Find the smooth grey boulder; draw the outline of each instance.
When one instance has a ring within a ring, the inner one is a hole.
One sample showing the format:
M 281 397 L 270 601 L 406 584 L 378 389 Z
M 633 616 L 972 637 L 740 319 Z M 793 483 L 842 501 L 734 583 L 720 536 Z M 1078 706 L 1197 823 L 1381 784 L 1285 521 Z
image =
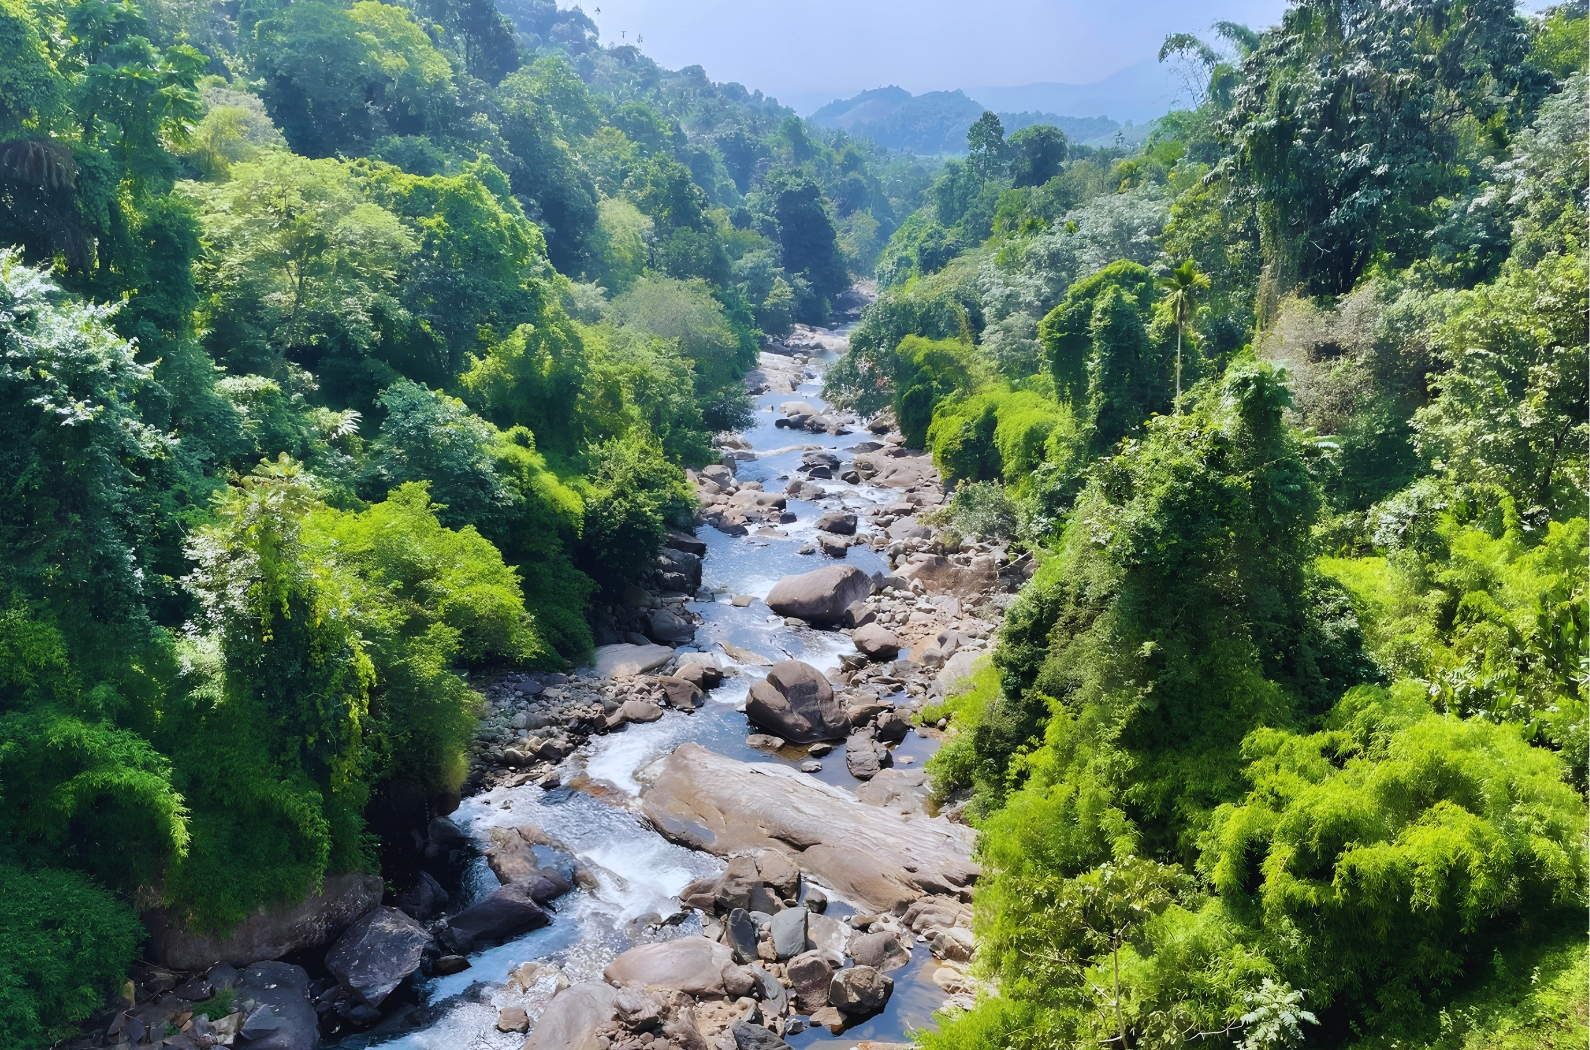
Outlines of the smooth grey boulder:
M 770 591 L 765 603 L 777 614 L 796 617 L 818 624 L 836 624 L 842 622 L 847 608 L 854 602 L 868 597 L 872 591 L 872 581 L 864 571 L 852 565 L 832 565 L 804 574 L 783 577 Z
M 788 1000 L 788 994 L 781 982 L 760 965 L 752 964 L 748 968 L 757 985 L 754 994 L 766 1004 L 768 1014 L 772 1016 L 784 1015 Z
M 810 913 L 805 908 L 791 908 L 773 915 L 770 930 L 777 961 L 786 961 L 806 950 L 807 944 L 807 918 Z
M 572 985 L 558 992 L 536 1022 L 522 1050 L 598 1050 L 597 1030 L 614 1019 L 619 992 L 616 988 L 597 982 L 586 982 Z
M 410 974 L 419 968 L 423 951 L 432 938 L 422 925 L 398 909 L 390 907 L 378 907 L 354 923 L 334 944 L 323 959 L 326 968 L 350 994 L 367 1006 L 376 1007 Z
M 664 665 L 673 657 L 673 649 L 662 645 L 641 645 L 626 643 L 615 643 L 597 647 L 594 653 L 594 666 L 598 676 L 603 678 L 628 677 L 641 674 Z
M 268 961 L 247 967 L 241 971 L 234 1002 L 245 1014 L 233 1046 L 239 1050 L 311 1050 L 319 1044 L 318 1019 L 308 996 L 309 976 L 303 968 L 287 963 Z
M 695 626 L 683 617 L 667 608 L 652 610 L 648 617 L 648 635 L 656 641 L 669 645 L 676 645 L 691 641 L 695 635 Z
M 791 742 L 806 743 L 843 737 L 850 728 L 845 710 L 835 697 L 832 687 L 817 669 L 800 661 L 786 660 L 771 666 L 764 681 L 752 683 L 744 712 L 751 721 Z
M 450 919 L 441 939 L 458 954 L 465 955 L 482 948 L 497 945 L 522 934 L 548 925 L 551 919 L 532 896 L 535 886 L 522 883 L 511 883 L 501 887 L 485 898 Z
M 672 988 L 698 998 L 722 999 L 727 996 L 722 970 L 733 963 L 731 948 L 704 937 L 685 937 L 673 940 L 643 944 L 624 952 L 603 970 L 604 979 L 615 986 L 634 983 L 650 987 Z
M 325 879 L 320 891 L 293 905 L 270 905 L 252 914 L 224 935 L 195 932 L 176 922 L 158 922 L 158 912 L 150 914 L 151 935 L 149 959 L 177 970 L 201 970 L 222 961 L 238 966 L 262 960 L 275 959 L 296 951 L 325 944 L 338 932 L 380 903 L 384 887 L 381 877 L 364 873 L 350 873 Z
M 857 650 L 871 660 L 878 661 L 894 660 L 904 646 L 900 638 L 891 631 L 875 623 L 868 623 L 855 629 L 850 636 Z
M 850 954 L 857 964 L 871 967 L 880 972 L 886 972 L 901 968 L 909 963 L 911 956 L 909 948 L 903 945 L 898 934 L 887 931 L 858 935 L 850 942 Z
M 758 957 L 758 928 L 744 909 L 735 908 L 728 915 L 726 925 L 727 942 L 734 955 L 734 961 L 738 963 L 747 963 L 755 961 Z

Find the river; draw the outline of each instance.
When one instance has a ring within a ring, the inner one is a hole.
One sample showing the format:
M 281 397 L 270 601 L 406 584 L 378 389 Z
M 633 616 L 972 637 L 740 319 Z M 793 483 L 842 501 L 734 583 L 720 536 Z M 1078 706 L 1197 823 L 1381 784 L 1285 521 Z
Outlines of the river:
M 569 981 L 599 980 L 606 963 L 640 940 L 702 931 L 697 917 L 679 919 L 678 891 L 695 878 L 722 870 L 720 859 L 670 843 L 624 806 L 639 790 L 635 773 L 686 740 L 745 761 L 800 763 L 810 757 L 795 747 L 771 755 L 748 746 L 749 723 L 737 707 L 765 668 L 733 664 L 739 669 L 692 714 L 669 711 L 658 721 L 595 738 L 563 763 L 563 786 L 547 792 L 533 784 L 491 789 L 466 799 L 452 818 L 483 848 L 490 844 L 489 829 L 535 823 L 568 846 L 596 878 L 594 889 L 578 889 L 555 902 L 557 913 L 550 926 L 470 957 L 470 969 L 421 984 L 425 1026 L 385 1040 L 373 1033 L 344 1040 L 342 1047 L 380 1046 L 392 1050 L 516 1050 L 526 1037 L 496 1030 L 499 1009 L 518 1005 L 534 1018 L 555 992 L 558 971 Z M 739 608 L 729 602 L 731 594 L 763 598 L 781 577 L 818 568 L 827 558 L 798 551 L 815 539 L 814 521 L 824 512 L 842 507 L 857 510 L 899 498 L 892 490 L 835 483 L 821 503 L 789 499 L 795 522 L 781 526 L 789 538 L 734 537 L 704 525 L 703 590 L 717 591 L 717 601 L 694 601 L 688 607 L 703 619 L 691 648 L 723 654 L 717 643 L 724 640 L 775 660 L 794 657 L 831 673 L 853 648 L 844 634 L 789 626 L 759 601 Z M 782 491 L 805 451 L 820 446 L 848 461 L 851 447 L 871 436 L 863 432 L 837 436 L 774 427 L 780 403 L 798 398 L 822 408 L 820 372 L 836 355 L 820 350 L 807 365 L 819 377 L 802 383 L 796 392 L 758 395 L 755 423 L 742 433 L 757 456 L 738 463 L 739 481 L 762 481 L 768 491 Z M 917 944 L 910 965 L 894 972 L 895 990 L 886 1011 L 834 1037 L 821 1027 L 785 1037 L 796 1049 L 854 1047 L 859 1040 L 905 1041 L 911 1029 L 929 1025 L 946 994 L 928 978 L 936 965 L 924 944 Z M 912 734 L 894 750 L 895 763 L 921 767 L 937 741 Z M 840 743 L 814 775 L 834 785 L 854 788 Z M 886 559 L 863 544 L 849 550 L 848 561 L 867 572 L 889 572 Z M 483 895 L 498 885 L 482 858 L 465 879 L 465 894 Z M 555 965 L 526 989 L 508 981 L 510 972 L 526 961 Z M 829 913 L 842 917 L 852 910 L 835 900 Z

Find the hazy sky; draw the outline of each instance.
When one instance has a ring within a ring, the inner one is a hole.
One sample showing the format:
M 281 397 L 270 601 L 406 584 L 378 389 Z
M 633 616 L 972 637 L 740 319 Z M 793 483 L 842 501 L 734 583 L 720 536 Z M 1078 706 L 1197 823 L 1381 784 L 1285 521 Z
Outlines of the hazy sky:
M 1156 54 L 1167 32 L 1204 31 L 1216 20 L 1239 21 L 1258 29 L 1278 20 L 1286 0 L 1121 0 L 1115 3 L 1079 0 L 626 0 L 581 0 L 581 5 L 600 25 L 603 43 L 633 43 L 640 34 L 644 51 L 668 69 L 701 64 L 712 79 L 756 87 L 805 112 L 823 101 L 894 83 L 914 92 L 976 86 L 1012 86 L 1036 82 L 1088 83 Z

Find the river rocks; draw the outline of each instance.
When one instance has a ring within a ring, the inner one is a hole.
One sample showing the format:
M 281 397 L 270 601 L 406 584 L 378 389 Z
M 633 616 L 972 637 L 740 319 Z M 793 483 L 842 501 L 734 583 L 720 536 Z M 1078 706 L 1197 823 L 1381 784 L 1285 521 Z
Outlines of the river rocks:
M 910 949 L 902 943 L 899 935 L 888 930 L 858 935 L 850 942 L 850 954 L 857 964 L 870 967 L 880 972 L 886 972 L 901 968 L 910 963 Z
M 897 575 L 909 581 L 920 581 L 928 595 L 951 595 L 963 599 L 970 599 L 994 588 L 998 580 L 997 567 L 992 557 L 973 558 L 968 566 L 958 565 L 945 556 L 919 551 L 900 563 L 896 570 Z
M 851 635 L 852 641 L 858 651 L 874 661 L 894 660 L 902 648 L 902 642 L 893 632 L 875 623 L 869 623 L 856 629 Z
M 892 994 L 894 981 L 871 966 L 859 965 L 836 972 L 832 979 L 829 991 L 829 1003 L 851 1018 L 866 1017 L 881 1011 Z
M 599 1050 L 597 1029 L 614 1020 L 618 989 L 595 981 L 571 985 L 557 993 L 539 1018 L 522 1050 Z
M 785 961 L 806 950 L 808 912 L 803 908 L 792 908 L 773 915 L 770 928 L 775 957 L 779 961 Z
M 791 1050 L 789 1044 L 767 1028 L 741 1020 L 737 1020 L 731 1023 L 729 1030 L 733 1038 L 736 1050 Z
M 676 645 L 691 641 L 695 634 L 695 626 L 685 617 L 667 608 L 652 610 L 647 619 L 649 637 L 655 641 L 669 645 Z
M 532 896 L 532 888 L 520 883 L 511 883 L 501 887 L 485 898 L 450 919 L 441 936 L 442 940 L 457 953 L 466 954 L 501 943 L 527 932 L 548 925 L 551 919 Z
M 818 549 L 827 556 L 833 558 L 845 558 L 850 544 L 846 540 L 826 534 L 820 534 L 816 539 Z M 835 622 L 842 622 L 842 616 Z
M 849 536 L 856 534 L 857 524 L 857 518 L 855 514 L 847 511 L 832 511 L 822 515 L 815 523 L 815 527 L 819 530 L 839 535 Z
M 870 730 L 860 730 L 849 737 L 846 744 L 846 757 L 847 767 L 852 776 L 862 780 L 867 780 L 877 775 L 882 768 L 890 764 L 891 758 L 886 747 L 878 743 Z
M 699 998 L 723 998 L 727 995 L 722 972 L 733 960 L 731 948 L 703 937 L 686 937 L 640 945 L 621 954 L 603 970 L 604 979 L 615 985 L 635 983 L 650 987 L 671 988 Z
M 809 951 L 792 958 L 787 965 L 786 973 L 794 989 L 800 1009 L 808 1013 L 827 1005 L 831 981 L 836 968 L 834 962 L 823 952 Z
M 659 720 L 663 715 L 662 709 L 656 705 L 640 700 L 631 699 L 623 702 L 616 714 L 625 722 L 647 723 Z
M 655 684 L 661 688 L 669 706 L 682 711 L 693 711 L 698 707 L 703 695 L 703 688 L 699 683 L 681 676 L 662 676 L 655 679 Z M 706 680 L 706 671 L 716 671 L 716 669 L 700 663 L 687 665 L 680 669 L 681 673 L 691 667 L 703 669 L 698 675 L 699 680 Z
M 376 1007 L 410 974 L 419 968 L 422 952 L 432 938 L 425 928 L 396 908 L 378 907 L 352 925 L 337 941 L 325 956 L 324 966 L 351 995 L 367 1006 Z
M 643 645 L 624 643 L 617 643 L 598 647 L 595 651 L 594 667 L 598 676 L 604 678 L 629 677 L 642 674 L 664 665 L 673 657 L 674 649 L 663 645 Z
M 755 962 L 759 957 L 758 952 L 759 931 L 756 923 L 751 920 L 746 910 L 742 908 L 734 908 L 730 912 L 724 925 L 726 942 L 732 951 L 735 961 L 739 963 Z
M 818 670 L 800 661 L 787 660 L 774 665 L 769 669 L 766 680 L 752 683 L 744 711 L 751 721 L 791 742 L 806 743 L 843 736 L 848 727 L 844 710 L 835 697 L 832 687 Z
M 942 929 L 930 940 L 930 947 L 936 957 L 955 961 L 966 961 L 970 959 L 975 947 L 973 936 L 970 930 L 959 927 Z
M 969 894 L 978 869 L 969 860 L 972 830 L 937 818 L 905 820 L 899 813 L 861 803 L 853 794 L 809 778 L 789 767 L 767 763 L 747 763 L 717 755 L 690 742 L 637 773 L 644 786 L 635 807 L 670 840 L 722 856 L 777 848 L 844 898 L 876 912 L 887 912 L 929 893 Z
M 308 995 L 309 977 L 303 968 L 288 963 L 269 961 L 255 964 L 242 969 L 234 1000 L 242 1015 L 242 1021 L 233 1045 L 241 1050 L 311 1050 L 319 1044 L 318 1020 Z
M 291 906 L 271 905 L 249 916 L 225 935 L 196 933 L 177 923 L 153 924 L 149 957 L 170 968 L 184 970 L 202 970 L 221 960 L 239 966 L 261 960 L 274 959 L 299 950 L 324 944 L 336 933 L 380 903 L 383 890 L 381 878 L 360 872 L 325 878 L 320 891 Z
M 776 614 L 794 616 L 815 623 L 837 623 L 841 621 L 848 606 L 853 602 L 867 597 L 872 591 L 872 580 L 861 570 L 852 565 L 827 567 L 803 574 L 784 577 L 773 587 L 765 602 Z
M 680 551 L 694 556 L 698 558 L 704 557 L 707 551 L 707 546 L 705 542 L 685 533 L 673 531 L 667 534 L 664 542 L 665 548 Z
M 496 1027 L 499 1032 L 510 1033 L 526 1033 L 529 1029 L 529 1017 L 521 1007 L 507 1007 L 499 1011 Z
M 767 850 L 756 857 L 757 870 L 761 879 L 784 897 L 793 898 L 798 891 L 801 880 L 799 867 L 783 853 L 775 850 Z

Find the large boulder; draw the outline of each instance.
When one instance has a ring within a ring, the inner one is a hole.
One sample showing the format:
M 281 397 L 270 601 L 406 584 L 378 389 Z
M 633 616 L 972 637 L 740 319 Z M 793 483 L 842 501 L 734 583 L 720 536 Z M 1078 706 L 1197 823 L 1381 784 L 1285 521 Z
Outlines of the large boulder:
M 736 1020 L 731 1023 L 729 1030 L 734 1040 L 736 1050 L 791 1050 L 790 1046 L 777 1035 L 767 1028 L 760 1025 L 751 1024 L 743 1020 Z
M 901 968 L 910 962 L 911 957 L 910 948 L 903 944 L 899 935 L 893 932 L 883 930 L 878 932 L 858 935 L 850 942 L 850 955 L 858 965 L 870 967 L 880 972 L 886 972 Z
M 695 627 L 688 619 L 669 608 L 660 608 L 650 612 L 647 621 L 647 634 L 655 641 L 669 645 L 676 645 L 691 641 L 695 634 Z
M 365 1005 L 376 1007 L 410 974 L 419 968 L 423 951 L 432 938 L 423 926 L 396 908 L 378 907 L 356 922 L 334 944 L 323 959 L 326 968 L 348 992 Z
M 309 976 L 303 968 L 283 962 L 265 961 L 243 968 L 235 989 L 234 1006 L 244 1015 L 233 1046 L 239 1050 L 313 1050 L 319 1043 L 318 1019 L 309 998 Z
M 904 645 L 896 634 L 876 623 L 869 623 L 855 629 L 850 636 L 858 651 L 873 661 L 881 661 L 894 660 Z
M 598 1028 L 614 1020 L 619 992 L 616 988 L 597 982 L 586 982 L 572 985 L 558 992 L 537 1021 L 522 1050 L 599 1050 Z
M 829 991 L 829 1003 L 851 1017 L 864 1017 L 881 1011 L 892 993 L 894 981 L 871 966 L 859 965 L 838 972 L 833 977 Z
M 970 566 L 959 566 L 945 556 L 923 552 L 912 555 L 900 564 L 896 571 L 898 575 L 908 581 L 919 580 L 928 594 L 939 595 L 951 595 L 964 600 L 971 599 L 994 588 L 998 581 L 997 566 L 992 557 L 984 556 L 972 559 Z
M 827 1005 L 831 982 L 836 968 L 833 961 L 822 951 L 810 951 L 794 957 L 787 965 L 786 972 L 796 994 L 800 1009 L 807 1013 Z
M 670 840 L 726 858 L 775 849 L 790 855 L 800 867 L 845 899 L 871 912 L 888 912 L 930 893 L 970 897 L 970 885 L 979 871 L 969 860 L 973 831 L 940 818 L 911 817 L 857 800 L 856 796 L 780 764 L 743 762 L 717 754 L 688 742 L 638 773 L 642 788 L 637 809 Z
M 818 530 L 835 534 L 848 536 L 856 534 L 858 518 L 854 513 L 846 511 L 831 511 L 824 514 L 816 521 L 815 526 Z
M 635 676 L 662 666 L 673 657 L 674 650 L 665 645 L 640 645 L 625 643 L 618 643 L 597 647 L 594 653 L 594 667 L 599 676 L 605 678 Z
M 836 624 L 842 621 L 848 605 L 871 595 L 873 582 L 866 573 L 853 565 L 833 565 L 804 574 L 784 577 L 773 587 L 766 600 L 766 605 L 780 615 L 797 617 L 815 623 Z
M 807 920 L 810 913 L 804 908 L 797 907 L 784 910 L 773 915 L 770 925 L 770 932 L 776 959 L 780 961 L 787 960 L 805 951 L 807 946 Z
M 501 887 L 485 898 L 450 919 L 441 937 L 457 954 L 467 954 L 485 947 L 493 946 L 550 923 L 550 918 L 533 897 L 534 887 L 521 883 L 511 883 Z
M 151 930 L 151 958 L 162 965 L 178 970 L 201 970 L 223 961 L 236 966 L 279 957 L 293 952 L 327 943 L 333 936 L 380 903 L 384 887 L 381 877 L 363 873 L 351 873 L 325 879 L 320 891 L 293 905 L 272 905 L 254 913 L 224 935 L 196 933 L 177 923 L 165 923 L 160 912 L 150 913 L 145 919 Z
M 790 742 L 805 743 L 842 737 L 848 730 L 848 720 L 845 708 L 836 698 L 831 685 L 817 669 L 801 661 L 787 660 L 771 666 L 764 681 L 754 682 L 749 691 L 745 712 L 751 721 Z
M 633 983 L 651 987 L 670 988 L 698 998 L 722 999 L 727 996 L 723 975 L 724 968 L 734 963 L 730 947 L 704 937 L 685 937 L 672 940 L 640 945 L 621 954 L 603 970 L 604 979 L 616 986 Z

